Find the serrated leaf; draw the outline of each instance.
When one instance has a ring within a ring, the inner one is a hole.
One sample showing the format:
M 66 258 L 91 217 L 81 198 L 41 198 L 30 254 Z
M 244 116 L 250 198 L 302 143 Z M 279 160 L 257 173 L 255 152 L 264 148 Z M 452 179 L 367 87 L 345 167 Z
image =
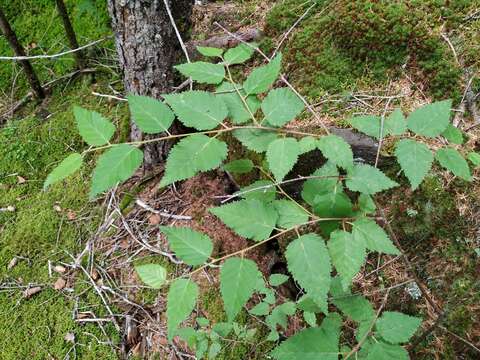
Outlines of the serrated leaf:
M 274 126 L 281 127 L 295 118 L 304 110 L 304 104 L 300 99 L 293 91 L 288 88 L 279 88 L 271 90 L 263 101 L 261 105 L 262 110 L 268 123 Z
M 101 146 L 107 144 L 112 137 L 115 131 L 115 126 L 100 114 L 94 111 L 90 111 L 80 107 L 76 106 L 74 108 L 74 114 L 79 132 L 84 141 L 91 146 Z
M 317 319 L 315 313 L 306 311 L 303 312 L 303 317 L 305 321 L 308 325 L 312 327 L 316 327 L 317 325 Z
M 287 281 L 288 281 L 289 277 L 287 275 L 281 274 L 271 274 L 269 278 L 269 284 L 274 287 L 280 286 L 281 285 Z
M 224 58 L 225 62 L 230 65 L 241 64 L 245 62 L 250 59 L 253 55 L 254 51 L 255 51 L 253 47 L 255 44 L 248 45 L 244 43 L 242 43 L 237 46 L 226 51 Z
M 385 311 L 376 323 L 376 328 L 380 336 L 385 340 L 393 344 L 404 343 L 410 339 L 422 323 L 422 319 L 420 318 L 414 317 L 398 312 Z
M 331 302 L 348 317 L 353 320 L 360 323 L 369 321 L 369 325 L 372 325 L 372 320 L 375 316 L 375 312 L 371 303 L 364 297 L 360 295 L 352 295 L 350 289 L 346 290 L 343 288 L 341 278 L 337 276 L 332 281 L 330 292 L 332 296 Z
M 167 159 L 165 170 L 165 174 L 161 182 L 161 186 L 165 186 L 174 182 L 192 177 L 199 172 L 213 169 L 221 165 L 222 161 L 226 159 L 228 149 L 225 143 L 214 138 L 201 134 L 195 134 L 184 138 L 172 148 Z
M 205 91 L 188 91 L 177 94 L 162 95 L 167 103 L 173 110 L 179 119 L 185 126 L 194 128 L 201 131 L 204 130 L 210 130 L 218 126 L 228 115 L 228 110 L 224 102 L 213 94 Z
M 353 206 L 349 197 L 340 189 L 337 191 L 335 191 L 321 195 L 317 195 L 314 199 L 313 207 L 315 214 L 323 218 L 338 218 L 351 216 L 353 212 L 352 208 Z
M 428 104 L 412 112 L 408 118 L 407 123 L 409 129 L 419 135 L 430 137 L 436 137 L 446 130 L 448 126 L 452 104 L 452 100 L 445 100 L 429 104 Z
M 384 121 L 384 133 L 386 134 L 399 136 L 404 134 L 407 130 L 407 125 L 406 120 L 400 108 L 396 108 Z
M 337 230 L 332 233 L 328 245 L 328 250 L 334 266 L 341 278 L 343 287 L 346 288 L 350 285 L 353 278 L 360 270 L 366 259 L 366 248 L 363 239 L 355 238 L 355 240 L 349 232 Z
M 199 61 L 197 62 L 187 63 L 175 66 L 174 67 L 181 73 L 185 76 L 191 78 L 195 81 L 206 84 L 218 84 L 224 80 L 225 76 L 225 69 L 223 65 L 219 64 L 214 64 L 206 62 Z
M 269 314 L 270 310 L 270 306 L 269 304 L 265 302 L 261 302 L 248 311 L 250 312 L 250 313 L 257 316 L 264 316 Z
M 359 165 L 355 165 L 349 173 L 346 182 L 346 186 L 351 190 L 370 195 L 398 186 L 398 184 L 390 179 L 379 170 L 370 165 L 363 164 Z
M 295 359 L 310 360 L 338 360 L 339 350 L 340 329 L 342 322 L 339 315 L 334 313 L 324 319 L 320 327 L 314 327 L 302 330 L 289 338 L 278 346 L 272 351 L 271 356 L 277 360 L 291 360 Z
M 359 198 L 358 199 L 358 205 L 361 211 L 367 214 L 376 212 L 376 206 L 371 196 L 363 194 L 360 194 Z
M 90 197 L 93 198 L 100 193 L 112 188 L 118 183 L 129 179 L 142 164 L 143 160 L 143 155 L 142 151 L 135 147 L 125 144 L 121 144 L 113 147 L 108 150 L 100 156 L 97 162 L 97 165 L 93 173 Z
M 172 123 L 175 117 L 169 107 L 159 100 L 150 97 L 135 95 L 129 95 L 128 98 L 129 107 L 135 123 L 136 123 L 142 132 L 152 134 L 163 132 L 168 130 Z
M 278 325 L 279 325 L 286 330 L 287 324 L 287 317 L 295 314 L 296 308 L 296 304 L 293 302 L 285 302 L 275 307 L 272 311 L 270 315 L 266 317 L 265 321 L 267 325 L 271 330 L 275 331 Z
M 436 160 L 445 168 L 450 171 L 455 175 L 467 181 L 471 181 L 472 178 L 469 167 L 467 161 L 463 157 L 456 149 L 450 148 L 443 148 L 439 149 L 435 155 Z
M 269 167 L 277 182 L 281 182 L 284 178 L 293 168 L 298 159 L 300 153 L 300 149 L 297 140 L 293 138 L 281 138 L 272 142 L 268 147 L 266 155 Z
M 330 276 L 331 270 L 330 258 L 324 240 L 318 235 L 312 233 L 301 236 L 290 243 L 287 248 L 285 253 L 288 268 L 293 277 L 306 291 L 308 295 L 321 308 L 323 312 L 327 313 L 327 294 L 329 290 L 331 278 Z
M 257 241 L 265 240 L 269 237 L 275 226 L 278 216 L 273 205 L 269 204 L 253 199 L 243 200 L 231 203 L 218 207 L 210 209 L 210 212 L 220 218 L 226 225 L 234 230 L 238 234 L 247 238 Z
M 197 46 L 196 48 L 199 53 L 204 56 L 209 57 L 221 57 L 223 53 L 223 49 L 212 47 L 207 47 Z
M 164 233 L 167 237 L 170 247 L 180 259 L 189 265 L 194 266 L 203 264 L 207 261 L 211 254 L 213 249 L 213 244 L 211 239 L 206 235 L 186 227 L 173 227 L 161 226 L 160 231 Z
M 317 141 L 314 137 L 310 136 L 304 136 L 306 137 L 301 137 L 303 138 L 299 140 L 300 154 L 302 154 L 315 150 L 317 146 Z
M 235 194 L 241 194 L 240 197 L 247 199 L 254 199 L 259 200 L 265 202 L 270 202 L 275 200 L 276 194 L 276 186 L 271 181 L 267 180 L 259 180 L 243 188 Z
M 442 133 L 441 135 L 451 143 L 460 145 L 463 144 L 464 139 L 463 138 L 463 134 L 461 130 L 455 127 L 450 123 L 449 123 L 446 129 Z
M 333 163 L 340 167 L 344 169 L 350 169 L 353 165 L 353 153 L 351 148 L 349 144 L 343 139 L 335 135 L 322 136 L 318 141 L 317 145 L 319 149 L 325 157 Z
M 403 139 L 396 144 L 395 154 L 400 165 L 405 175 L 408 179 L 413 190 L 417 189 L 431 168 L 433 160 L 433 154 L 425 144 L 409 139 Z
M 232 326 L 230 323 L 224 322 L 219 322 L 215 324 L 214 324 L 212 328 L 212 330 L 216 332 L 219 335 L 223 337 L 225 337 L 229 335 L 229 334 L 232 330 Z
M 338 177 L 339 175 L 337 167 L 330 160 L 320 168 L 315 171 L 311 176 L 319 177 L 314 179 L 309 179 L 304 183 L 301 195 L 302 197 L 308 204 L 313 206 L 315 202 L 314 200 L 317 195 L 327 194 L 325 193 L 333 192 L 338 185 L 339 181 Z
M 195 307 L 199 291 L 197 286 L 193 281 L 186 279 L 178 279 L 173 281 L 170 287 L 167 298 L 167 312 L 166 310 L 167 317 L 168 339 L 171 341 L 178 327 L 183 321 L 187 319 Z
M 373 343 L 369 349 L 368 354 L 365 360 L 386 360 L 384 359 L 393 360 L 408 360 L 410 359 L 407 351 L 403 347 L 396 345 L 391 345 L 380 341 Z
M 256 263 L 251 260 L 244 258 L 233 257 L 226 260 L 220 271 L 220 290 L 229 322 L 232 322 L 240 311 L 250 298 L 254 291 L 257 277 L 261 276 L 257 267 Z
M 277 224 L 280 228 L 288 229 L 305 223 L 308 221 L 309 217 L 308 213 L 297 204 L 295 202 L 288 200 L 284 199 L 282 200 L 277 200 L 273 203 L 278 213 L 278 217 Z
M 274 132 L 262 130 L 252 129 L 240 129 L 233 132 L 234 136 L 248 149 L 260 153 L 267 151 L 268 147 L 271 143 L 277 139 L 277 134 Z
M 56 167 L 50 172 L 45 181 L 43 187 L 45 191 L 49 186 L 62 180 L 66 178 L 75 172 L 81 167 L 83 163 L 83 156 L 77 153 L 73 153 L 67 157 Z
M 134 267 L 141 280 L 147 285 L 155 289 L 160 289 L 166 281 L 167 273 L 166 269 L 162 266 L 157 264 L 147 264 L 143 265 L 139 265 Z
M 350 124 L 356 129 L 361 132 L 369 136 L 379 139 L 381 130 L 381 118 L 377 116 L 369 115 L 365 116 L 359 116 L 354 118 L 350 120 Z
M 470 152 L 467 156 L 468 160 L 476 167 L 480 166 L 480 154 L 475 152 Z
M 240 85 L 235 85 L 224 81 L 217 89 L 217 97 L 223 101 L 227 107 L 228 111 L 228 117 L 232 120 L 234 124 L 242 124 L 252 120 L 252 114 L 254 115 L 261 106 L 260 100 L 254 95 L 247 96 Z M 244 102 L 240 96 L 240 95 L 246 100 Z
M 273 59 L 267 65 L 261 66 L 253 70 L 244 83 L 243 87 L 247 95 L 254 94 L 258 94 L 267 91 L 269 88 L 275 81 L 280 73 L 282 57 L 280 53 Z
M 239 160 L 234 160 L 228 163 L 223 166 L 224 170 L 229 172 L 241 174 L 248 173 L 253 170 L 254 166 L 253 162 L 249 159 L 237 159 Z
M 352 235 L 355 241 L 363 241 L 369 250 L 375 251 L 387 254 L 398 255 L 402 254 L 395 246 L 390 239 L 384 230 L 374 221 L 370 219 L 364 218 L 356 221 L 352 224 Z

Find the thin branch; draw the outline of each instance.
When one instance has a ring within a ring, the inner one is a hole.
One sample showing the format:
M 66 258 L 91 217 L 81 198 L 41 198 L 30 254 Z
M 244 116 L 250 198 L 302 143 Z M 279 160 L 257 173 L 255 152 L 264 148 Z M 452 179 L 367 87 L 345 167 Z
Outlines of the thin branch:
M 12 57 L 0 56 L 0 60 L 16 60 L 14 61 L 21 60 L 42 59 L 49 59 L 61 57 L 68 54 L 74 53 L 95 45 L 108 39 L 112 37 L 110 36 L 103 38 L 90 43 L 75 49 L 73 49 L 63 52 L 51 55 L 46 55 L 24 56 L 20 56 Z
M 137 199 L 135 202 L 137 205 L 146 210 L 153 213 L 166 218 L 178 220 L 190 220 L 193 218 L 190 216 L 188 216 L 171 214 L 161 211 L 156 210 L 151 207 L 141 200 Z

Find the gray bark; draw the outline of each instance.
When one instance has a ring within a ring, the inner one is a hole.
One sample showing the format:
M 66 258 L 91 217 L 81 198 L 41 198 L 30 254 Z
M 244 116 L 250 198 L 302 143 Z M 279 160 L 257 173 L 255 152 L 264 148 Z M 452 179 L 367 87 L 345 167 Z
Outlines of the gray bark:
M 123 79 L 126 92 L 160 98 L 160 95 L 171 91 L 174 84 L 174 72 L 173 65 L 181 61 L 181 48 L 170 20 L 163 1 L 159 0 L 108 0 L 108 5 L 113 27 L 120 66 L 123 72 Z M 189 0 L 176 0 L 169 3 L 178 28 L 184 35 L 190 24 L 190 18 L 193 2 Z M 170 147 L 170 142 L 165 142 L 147 145 L 144 150 L 145 158 L 145 165 L 148 167 L 164 159 Z M 141 140 L 146 138 L 132 122 L 131 131 L 131 140 Z M 170 131 L 174 133 L 179 129 Z

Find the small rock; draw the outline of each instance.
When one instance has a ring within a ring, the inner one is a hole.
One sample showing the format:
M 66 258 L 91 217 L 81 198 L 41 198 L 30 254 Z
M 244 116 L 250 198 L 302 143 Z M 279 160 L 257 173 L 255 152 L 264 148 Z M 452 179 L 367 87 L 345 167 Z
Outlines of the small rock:
M 64 340 L 68 342 L 75 343 L 75 337 L 74 333 L 68 333 L 64 336 Z
M 56 212 L 62 212 L 62 208 L 58 205 L 54 205 L 53 208 Z
M 66 285 L 66 280 L 61 277 L 60 276 L 54 284 L 54 289 L 58 291 L 64 289 Z
M 66 268 L 64 266 L 60 265 L 57 265 L 53 267 L 53 270 L 58 273 L 64 273 L 66 272 Z

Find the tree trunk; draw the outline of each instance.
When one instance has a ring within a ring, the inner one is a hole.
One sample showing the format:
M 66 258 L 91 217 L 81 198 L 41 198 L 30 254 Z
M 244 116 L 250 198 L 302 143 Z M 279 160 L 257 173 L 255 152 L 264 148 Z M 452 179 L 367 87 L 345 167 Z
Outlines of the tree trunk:
M 68 14 L 65 4 L 63 0 L 56 0 L 56 4 L 58 12 L 61 18 L 64 25 L 65 30 L 69 44 L 72 50 L 79 48 L 78 42 L 72 25 L 70 20 Z M 76 64 L 78 69 L 84 69 L 85 65 L 85 62 L 82 51 L 77 51 L 72 54 L 74 55 Z
M 23 48 L 19 42 L 14 32 L 4 14 L 0 8 L 0 28 L 8 41 L 16 56 L 22 57 L 26 56 L 25 52 Z M 37 76 L 29 60 L 18 60 L 22 66 L 24 70 L 26 76 L 34 95 L 37 99 L 41 99 L 45 98 L 45 93 Z
M 127 93 L 131 93 L 159 98 L 161 94 L 170 92 L 174 84 L 174 71 L 173 66 L 180 60 L 181 48 L 165 7 L 164 0 L 108 0 L 108 6 L 112 22 L 120 65 L 123 72 L 124 85 Z M 193 0 L 175 0 L 169 1 L 171 10 L 181 33 L 185 34 L 190 24 L 190 18 Z M 164 159 L 170 147 L 170 142 L 149 144 L 144 149 L 146 167 Z M 139 140 L 146 138 L 132 122 L 131 127 L 131 140 Z M 171 132 L 176 132 L 173 128 Z

